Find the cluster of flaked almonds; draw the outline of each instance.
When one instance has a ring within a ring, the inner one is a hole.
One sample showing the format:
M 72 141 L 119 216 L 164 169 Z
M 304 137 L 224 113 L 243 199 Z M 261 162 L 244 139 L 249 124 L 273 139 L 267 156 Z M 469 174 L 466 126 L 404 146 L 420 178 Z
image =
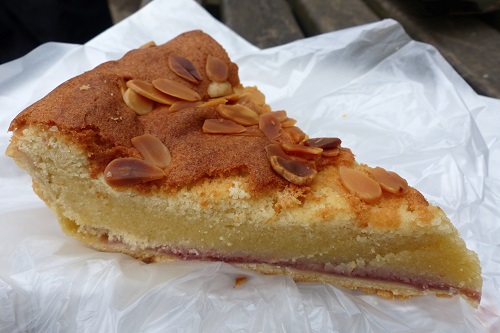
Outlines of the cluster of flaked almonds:
M 365 202 L 368 203 L 376 203 L 382 196 L 384 191 L 398 195 L 403 195 L 408 189 L 408 184 L 404 178 L 400 177 L 397 173 L 386 170 L 380 167 L 372 168 L 368 168 L 367 172 L 343 166 L 340 166 L 339 171 L 340 178 L 345 188 Z
M 132 144 L 139 152 L 142 155 L 143 159 L 129 157 L 125 158 L 118 158 L 111 161 L 104 170 L 104 176 L 107 183 L 111 186 L 126 186 L 160 179 L 165 176 L 164 168 L 168 166 L 171 162 L 171 155 L 168 149 L 159 138 L 150 134 L 143 134 L 143 135 L 132 138 Z
M 290 182 L 297 185 L 309 185 L 317 174 L 316 163 L 321 157 L 328 158 L 336 157 L 340 151 L 341 140 L 337 138 L 310 138 L 299 128 L 295 126 L 296 120 L 288 117 L 285 111 L 272 111 L 266 108 L 264 95 L 256 89 L 233 87 L 228 81 L 229 69 L 225 62 L 209 54 L 206 61 L 205 72 L 210 82 L 206 91 L 211 99 L 203 101 L 200 95 L 188 86 L 173 80 L 161 78 L 149 82 L 133 79 L 126 82 L 126 87 L 123 91 L 123 99 L 127 106 L 139 115 L 147 114 L 154 109 L 156 103 L 170 105 L 169 111 L 173 112 L 192 107 L 216 107 L 219 118 L 205 120 L 201 131 L 208 134 L 258 136 L 266 137 L 273 142 L 265 147 L 267 156 L 274 171 Z M 142 155 L 143 159 L 131 158 L 118 158 L 109 163 L 104 172 L 107 183 L 112 186 L 124 186 L 161 179 L 165 176 L 163 169 L 171 163 L 171 157 L 168 149 L 156 136 L 145 134 L 132 139 L 132 144 Z M 395 173 L 379 168 L 369 169 L 368 173 L 340 165 L 339 173 L 342 184 L 349 191 L 367 203 L 375 203 L 382 195 L 382 190 L 399 195 L 406 192 L 408 185 L 405 180 Z M 200 84 L 201 76 L 193 63 L 183 57 L 171 55 L 168 59 L 168 66 L 176 75 L 193 84 Z M 279 137 L 285 132 L 292 142 L 280 142 Z M 153 47 L 155 43 L 148 43 L 142 47 Z
M 208 106 L 215 103 L 222 103 L 223 99 L 217 98 L 233 94 L 233 86 L 227 81 L 228 77 L 228 67 L 223 61 L 210 55 L 207 57 L 206 72 L 207 76 L 211 82 L 208 86 L 207 91 L 208 95 L 213 99 L 217 99 L 203 102 L 199 93 L 182 83 L 169 79 L 163 78 L 159 78 L 149 82 L 137 79 L 133 79 L 126 82 L 126 87 L 123 92 L 123 99 L 127 106 L 139 115 L 143 115 L 152 111 L 157 103 L 169 105 L 169 111 L 172 112 L 191 107 Z M 168 65 L 171 70 L 180 77 L 193 84 L 199 84 L 202 79 L 197 69 L 188 59 L 173 55 L 168 57 Z

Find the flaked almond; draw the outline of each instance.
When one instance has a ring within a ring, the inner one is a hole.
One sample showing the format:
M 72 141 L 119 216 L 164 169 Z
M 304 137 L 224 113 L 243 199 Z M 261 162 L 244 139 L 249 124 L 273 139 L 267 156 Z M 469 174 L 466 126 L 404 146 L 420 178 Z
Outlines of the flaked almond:
M 200 106 L 203 103 L 200 101 L 191 102 L 189 101 L 179 101 L 174 103 L 169 107 L 169 111 L 172 112 L 174 112 L 179 111 L 184 109 L 193 108 Z
M 220 104 L 217 108 L 218 113 L 223 117 L 234 121 L 239 124 L 246 126 L 256 125 L 259 124 L 259 116 L 256 112 L 249 108 L 239 104 L 233 105 L 224 105 Z
M 286 118 L 286 119 L 282 121 L 282 128 L 286 128 L 291 127 L 296 125 L 297 122 L 298 121 L 292 118 Z
M 340 148 L 336 147 L 338 148 L 323 149 L 323 150 L 321 155 L 325 157 L 333 157 L 338 156 L 340 152 Z
M 287 114 L 285 110 L 280 110 L 276 111 L 272 111 L 272 112 L 281 123 L 287 119 L 288 118 Z
M 178 56 L 169 56 L 168 61 L 168 65 L 171 70 L 176 74 L 181 77 L 195 84 L 199 84 L 201 80 L 201 76 L 196 68 L 192 62 L 185 58 Z
M 208 95 L 212 98 L 220 97 L 232 94 L 232 87 L 230 83 L 226 81 L 227 82 L 217 82 L 213 81 L 208 85 L 207 90 Z
M 373 203 L 379 200 L 382 194 L 381 188 L 378 182 L 371 178 L 366 174 L 364 172 L 343 166 L 340 166 L 339 171 L 341 181 L 345 188 L 351 193 L 355 195 L 365 202 L 369 203 Z
M 261 92 L 255 87 L 245 87 L 242 94 L 241 93 L 240 102 L 252 102 L 258 105 L 264 105 L 265 103 L 265 95 Z
M 123 96 L 128 88 L 125 81 L 120 80 L 117 84 L 122 96 Z
M 279 119 L 279 116 L 277 112 L 267 112 L 260 115 L 259 120 L 259 129 L 265 134 L 268 139 L 272 140 L 277 138 L 280 134 L 281 127 L 281 123 Z
M 165 175 L 164 171 L 160 168 L 150 163 L 138 158 L 117 158 L 108 164 L 104 171 L 104 178 L 108 185 L 115 187 L 128 186 L 160 179 L 164 177 Z
M 271 165 L 275 172 L 279 174 L 284 178 L 290 182 L 297 185 L 307 185 L 311 183 L 314 179 L 317 173 L 317 171 L 309 164 L 305 162 L 294 160 L 286 159 L 280 156 L 271 156 L 270 159 Z
M 153 101 L 163 104 L 170 105 L 174 103 L 180 99 L 165 94 L 154 87 L 151 83 L 141 80 L 135 79 L 127 81 L 126 86 L 130 89 L 139 94 Z
M 227 99 L 227 102 L 232 104 L 236 104 L 237 103 L 240 101 L 242 95 L 244 95 L 245 94 L 237 93 L 234 92 L 228 95 L 225 95 L 224 98 Z
M 196 101 L 201 100 L 201 96 L 197 92 L 186 86 L 178 82 L 168 79 L 163 78 L 159 79 L 156 79 L 151 82 L 155 88 L 168 95 L 176 97 L 183 100 L 192 101 Z
M 259 137 L 263 137 L 265 136 L 263 132 L 258 128 L 258 125 L 254 125 L 250 126 L 245 126 L 245 131 L 237 134 L 236 135 L 244 136 Z
M 139 47 L 139 49 L 144 49 L 157 46 L 157 45 L 154 41 L 151 41 L 147 42 Z
M 269 159 L 273 156 L 279 156 L 285 159 L 290 159 L 290 158 L 285 152 L 280 144 L 274 143 L 275 144 L 270 144 L 266 146 L 265 147 L 266 154 Z
M 226 63 L 220 59 L 211 55 L 208 55 L 206 63 L 206 73 L 208 78 L 212 81 L 221 83 L 227 81 L 229 69 Z
M 143 135 L 135 137 L 131 139 L 132 144 L 140 153 L 143 157 L 145 161 L 150 163 L 158 167 L 163 168 L 167 166 L 171 163 L 172 158 L 170 152 L 160 139 L 153 135 L 149 134 L 143 134 Z
M 312 138 L 304 141 L 305 145 L 313 147 L 317 147 L 325 149 L 332 149 L 337 148 L 341 145 L 341 141 L 339 138 L 333 137 L 326 137 L 324 138 Z
M 226 104 L 228 100 L 224 97 L 218 97 L 220 98 L 216 98 L 210 99 L 207 101 L 199 105 L 199 107 L 215 107 L 221 104 Z
M 299 143 L 306 139 L 306 134 L 299 128 L 295 126 L 290 127 L 284 128 L 283 129 L 284 131 L 288 133 L 293 143 Z
M 408 189 L 408 185 L 407 181 L 396 173 L 391 171 L 388 171 L 380 167 L 377 167 L 370 170 L 371 174 L 384 190 L 394 194 L 401 195 L 405 193 Z
M 148 113 L 153 110 L 154 106 L 154 102 L 151 100 L 133 91 L 132 89 L 128 88 L 123 95 L 123 99 L 127 106 L 138 114 L 143 115 Z
M 282 143 L 282 147 L 286 154 L 291 155 L 302 157 L 308 159 L 317 159 L 321 156 L 323 149 L 318 147 L 310 147 L 299 144 L 286 143 Z
M 246 130 L 245 127 L 231 120 L 225 119 L 205 119 L 202 129 L 203 133 L 218 134 L 235 134 L 244 132 Z

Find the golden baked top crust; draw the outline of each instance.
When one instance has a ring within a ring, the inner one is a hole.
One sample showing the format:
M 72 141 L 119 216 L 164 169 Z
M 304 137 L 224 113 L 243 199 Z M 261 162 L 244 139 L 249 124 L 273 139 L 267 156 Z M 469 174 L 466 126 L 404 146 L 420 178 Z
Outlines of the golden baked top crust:
M 173 161 L 164 171 L 169 176 L 159 180 L 133 185 L 137 190 L 146 191 L 156 188 L 171 190 L 194 183 L 208 177 L 215 177 L 232 174 L 244 174 L 249 176 L 250 191 L 260 192 L 270 188 L 282 188 L 289 183 L 271 169 L 264 147 L 272 142 L 265 136 L 218 135 L 202 133 L 202 127 L 205 119 L 217 118 L 216 107 L 191 107 L 175 112 L 169 111 L 169 105 L 159 104 L 148 114 L 139 115 L 126 105 L 122 96 L 127 81 L 135 79 L 151 82 L 159 77 L 179 82 L 197 92 L 203 101 L 210 100 L 207 89 L 210 82 L 204 69 L 209 55 L 222 60 L 228 67 L 228 81 L 232 87 L 241 89 L 237 65 L 231 62 L 225 50 L 208 35 L 200 31 L 192 31 L 181 35 L 163 45 L 129 51 L 121 60 L 107 62 L 61 85 L 43 99 L 27 108 L 12 121 L 10 130 L 21 129 L 27 125 L 43 125 L 56 128 L 60 132 L 70 132 L 73 140 L 87 152 L 92 165 L 92 173 L 95 178 L 102 173 L 108 163 L 119 157 L 142 157 L 130 142 L 132 138 L 147 133 L 155 135 L 169 148 Z M 175 73 L 169 68 L 168 59 L 170 55 L 188 58 L 199 71 L 202 80 L 195 85 Z M 317 164 L 319 168 L 331 164 L 352 163 L 354 159 L 350 151 L 343 148 L 338 156 L 319 160 Z M 283 132 L 278 142 L 293 142 L 288 134 Z M 254 103 L 252 107 L 263 108 Z

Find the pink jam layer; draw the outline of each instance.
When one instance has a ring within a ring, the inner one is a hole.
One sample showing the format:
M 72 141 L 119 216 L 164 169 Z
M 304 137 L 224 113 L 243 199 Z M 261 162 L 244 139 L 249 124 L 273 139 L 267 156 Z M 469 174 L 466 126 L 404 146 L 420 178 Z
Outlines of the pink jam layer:
M 390 272 L 379 270 L 370 270 L 359 268 L 348 270 L 341 269 L 333 264 L 316 263 L 303 260 L 288 261 L 282 260 L 265 260 L 247 255 L 228 256 L 214 251 L 200 251 L 193 249 L 181 249 L 164 246 L 152 249 L 151 250 L 162 254 L 173 255 L 183 260 L 221 261 L 229 263 L 248 264 L 259 264 L 261 263 L 292 268 L 307 271 L 311 271 L 347 277 L 365 278 L 375 280 L 394 282 L 408 285 L 423 291 L 427 289 L 443 290 L 446 293 L 452 295 L 462 294 L 471 300 L 479 303 L 481 298 L 481 293 L 476 291 L 471 290 L 438 283 L 427 279 L 415 278 L 394 275 Z

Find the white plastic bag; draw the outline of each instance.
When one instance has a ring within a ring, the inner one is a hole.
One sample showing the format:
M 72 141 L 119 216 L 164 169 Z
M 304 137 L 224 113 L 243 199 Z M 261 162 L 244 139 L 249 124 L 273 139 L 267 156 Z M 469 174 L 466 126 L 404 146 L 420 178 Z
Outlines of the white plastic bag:
M 331 33 L 264 50 L 258 50 L 214 19 L 193 1 L 177 0 L 157 0 L 83 46 L 53 43 L 43 45 L 25 57 L 0 66 L 0 243 L 0 332 L 356 332 L 500 332 L 500 223 L 500 169 L 500 101 L 476 95 L 433 47 L 412 41 L 397 22 L 390 20 Z M 161 44 L 186 30 L 202 29 L 216 38 L 239 66 L 241 81 L 246 85 L 256 85 L 265 92 L 273 109 L 285 109 L 312 136 L 338 136 L 356 154 L 359 161 L 397 171 L 430 200 L 444 209 L 471 249 L 478 252 L 483 269 L 484 286 L 481 306 L 476 311 L 460 298 L 420 297 L 405 301 L 389 301 L 375 296 L 322 284 L 296 283 L 284 276 L 265 276 L 239 269 L 225 263 L 178 262 L 147 265 L 121 254 L 101 253 L 88 248 L 64 235 L 51 212 L 32 191 L 30 178 L 3 154 L 9 142 L 8 124 L 18 113 L 62 82 L 107 60 L 119 58 L 127 51 L 151 40 Z M 235 277 L 249 276 L 245 283 L 234 289 Z

